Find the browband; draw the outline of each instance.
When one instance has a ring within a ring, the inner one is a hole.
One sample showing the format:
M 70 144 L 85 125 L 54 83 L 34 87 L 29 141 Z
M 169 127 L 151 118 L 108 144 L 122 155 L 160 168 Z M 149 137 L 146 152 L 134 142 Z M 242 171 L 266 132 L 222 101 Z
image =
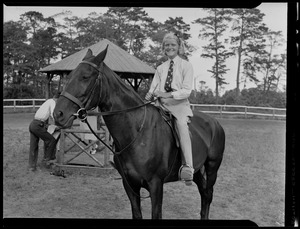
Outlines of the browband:
M 81 63 L 84 63 L 88 64 L 93 67 L 99 71 L 98 66 L 95 64 L 91 62 L 87 61 L 81 61 Z

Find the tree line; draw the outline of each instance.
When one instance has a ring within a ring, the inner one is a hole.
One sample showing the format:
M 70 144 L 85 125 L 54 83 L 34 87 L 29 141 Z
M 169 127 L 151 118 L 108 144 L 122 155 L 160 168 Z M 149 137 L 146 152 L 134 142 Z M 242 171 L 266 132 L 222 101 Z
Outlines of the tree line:
M 34 11 L 29 11 L 21 15 L 19 20 L 5 22 L 3 28 L 3 72 L 4 98 L 43 98 L 45 89 L 46 77 L 38 70 L 51 64 L 51 62 L 60 60 L 84 48 L 94 44 L 105 38 L 109 40 L 136 57 L 155 68 L 167 59 L 161 53 L 161 42 L 165 32 L 172 31 L 179 35 L 184 41 L 187 51 L 183 58 L 188 59 L 196 48 L 187 41 L 191 38 L 190 29 L 190 24 L 185 23 L 182 17 L 169 18 L 162 23 L 151 18 L 142 7 L 109 7 L 104 14 L 94 12 L 83 18 L 71 15 L 71 11 L 64 11 L 50 17 L 44 17 L 41 13 Z M 268 103 L 270 97 L 274 98 L 274 94 L 283 94 L 285 100 L 285 92 L 278 92 L 279 82 L 285 78 L 286 72 L 286 53 L 276 54 L 276 49 L 285 44 L 281 31 L 273 31 L 267 27 L 263 21 L 264 14 L 257 9 L 240 9 L 206 8 L 201 10 L 206 16 L 195 19 L 192 23 L 199 26 L 199 40 L 204 40 L 207 44 L 201 48 L 202 52 L 201 57 L 211 59 L 213 64 L 207 73 L 215 80 L 215 92 L 203 88 L 191 94 L 191 99 L 197 102 L 224 103 L 242 103 L 246 88 L 241 91 L 241 83 L 254 82 L 257 90 L 262 96 L 260 104 Z M 236 87 L 233 91 L 226 92 L 221 98 L 219 92 L 222 85 L 227 84 L 226 74 L 229 69 L 225 61 L 232 56 L 237 56 Z M 141 91 L 145 90 L 146 84 L 142 84 Z M 230 36 L 226 35 L 230 31 Z M 207 97 L 212 97 L 206 101 Z

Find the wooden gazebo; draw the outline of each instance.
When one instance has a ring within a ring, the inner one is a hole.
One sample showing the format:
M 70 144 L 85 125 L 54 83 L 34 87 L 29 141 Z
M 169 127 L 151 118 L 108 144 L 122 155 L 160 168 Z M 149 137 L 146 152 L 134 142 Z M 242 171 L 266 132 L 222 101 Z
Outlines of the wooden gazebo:
M 54 75 L 59 75 L 60 77 L 58 88 L 60 90 L 62 85 L 66 79 L 66 76 L 74 69 L 75 69 L 82 60 L 87 52 L 90 48 L 95 56 L 105 49 L 107 45 L 109 45 L 106 57 L 104 61 L 106 65 L 110 68 L 122 78 L 128 81 L 136 91 L 143 79 L 148 79 L 154 77 L 155 69 L 124 50 L 113 43 L 106 39 L 104 39 L 99 42 L 91 46 L 85 48 L 59 61 L 44 68 L 39 70 L 39 71 L 47 74 L 47 79 L 48 81 L 46 93 L 46 98 L 50 98 L 50 84 L 52 79 Z

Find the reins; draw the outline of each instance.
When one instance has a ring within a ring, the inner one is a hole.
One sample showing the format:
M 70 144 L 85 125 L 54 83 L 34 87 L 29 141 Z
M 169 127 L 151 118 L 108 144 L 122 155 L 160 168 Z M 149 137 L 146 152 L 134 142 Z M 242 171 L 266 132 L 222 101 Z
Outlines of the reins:
M 124 113 L 135 110 L 139 108 L 143 107 L 155 101 L 156 99 L 153 100 L 140 105 L 133 107 L 121 110 L 112 111 L 100 112 L 93 112 L 93 115 L 98 116 L 106 116 L 113 115 L 117 114 Z
M 99 140 L 115 155 L 119 155 L 123 152 L 127 150 L 137 139 L 140 133 L 143 129 L 145 123 L 147 112 L 147 110 L 145 106 L 152 102 L 149 102 L 139 106 L 124 110 L 120 110 L 115 112 L 112 111 L 111 113 L 109 112 L 97 112 L 96 115 L 112 115 L 120 113 L 122 113 L 137 109 L 141 107 L 144 107 L 144 114 L 142 122 L 137 132 L 137 134 L 133 140 L 125 147 L 120 151 L 116 152 L 100 138 L 98 136 L 91 127 L 86 117 L 83 121 L 82 119 L 82 122 L 86 123 L 91 131 L 97 138 Z

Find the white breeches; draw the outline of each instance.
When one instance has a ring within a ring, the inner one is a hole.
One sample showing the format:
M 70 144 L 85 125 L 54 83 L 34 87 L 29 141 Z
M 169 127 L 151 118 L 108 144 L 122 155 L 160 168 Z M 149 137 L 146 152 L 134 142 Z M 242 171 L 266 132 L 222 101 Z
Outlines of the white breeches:
M 183 156 L 182 159 L 182 164 L 187 164 L 192 167 L 193 167 L 192 148 L 191 139 L 188 125 L 189 117 L 185 117 L 187 118 L 185 119 L 180 120 L 176 119 L 176 123 L 177 131 L 179 135 L 180 144 L 182 151 Z

